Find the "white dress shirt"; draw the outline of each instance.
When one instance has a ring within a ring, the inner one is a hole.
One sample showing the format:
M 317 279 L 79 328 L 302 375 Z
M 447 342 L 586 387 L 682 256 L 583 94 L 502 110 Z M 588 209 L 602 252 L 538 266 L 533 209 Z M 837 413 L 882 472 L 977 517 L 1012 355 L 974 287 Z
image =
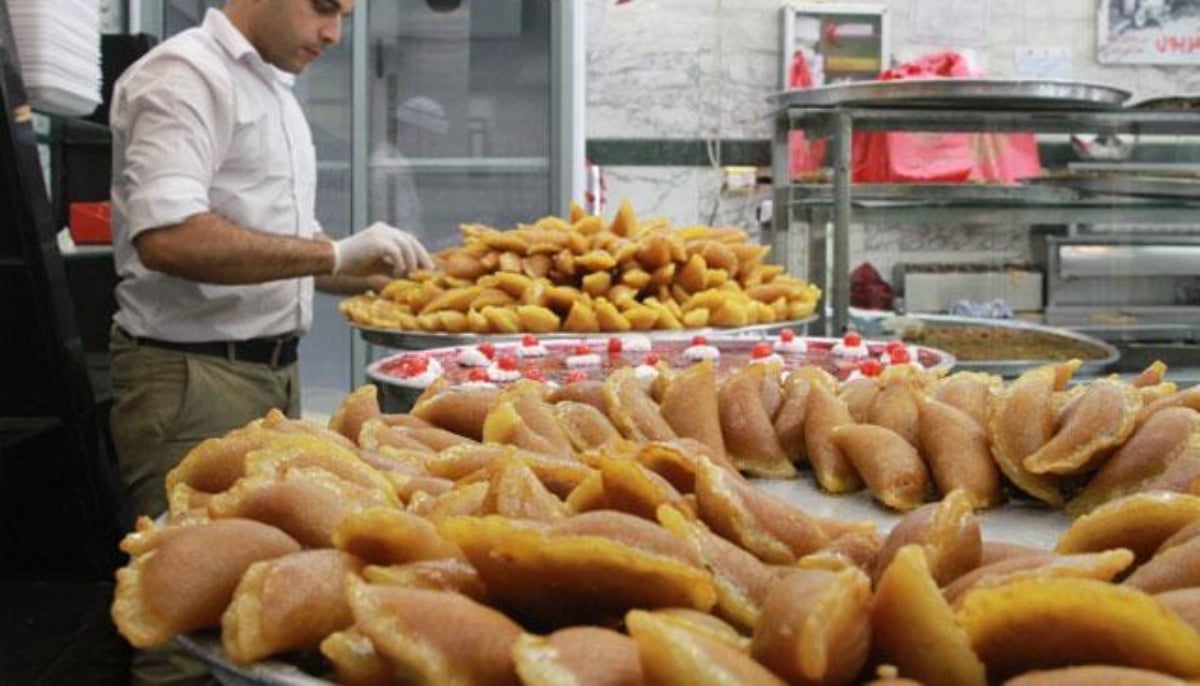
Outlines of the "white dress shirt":
M 179 223 L 194 215 L 212 211 L 245 228 L 272 234 L 309 238 L 321 230 L 315 217 L 316 163 L 310 128 L 291 89 L 294 77 L 266 63 L 221 11 L 208 10 L 202 25 L 170 38 L 129 68 L 114 87 L 110 118 L 113 141 L 113 174 L 112 191 L 115 266 L 121 281 L 116 290 L 119 308 L 114 321 L 132 335 L 180 342 L 223 341 L 305 332 L 311 327 L 313 280 L 309 277 L 235 286 L 199 283 L 145 268 L 131 241 L 142 232 Z

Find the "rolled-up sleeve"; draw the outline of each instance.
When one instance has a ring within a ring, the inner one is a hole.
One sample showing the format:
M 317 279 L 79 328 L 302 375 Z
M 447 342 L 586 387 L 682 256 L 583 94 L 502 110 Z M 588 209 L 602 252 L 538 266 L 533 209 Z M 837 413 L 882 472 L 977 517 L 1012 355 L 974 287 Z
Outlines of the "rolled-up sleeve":
M 130 239 L 146 230 L 180 223 L 191 216 L 210 210 L 209 188 L 231 139 L 232 88 L 203 73 L 203 67 L 180 60 L 163 60 L 138 74 L 134 82 L 126 84 L 120 112 L 113 118 L 114 142 L 123 145 L 123 154 L 114 184 L 122 195 Z

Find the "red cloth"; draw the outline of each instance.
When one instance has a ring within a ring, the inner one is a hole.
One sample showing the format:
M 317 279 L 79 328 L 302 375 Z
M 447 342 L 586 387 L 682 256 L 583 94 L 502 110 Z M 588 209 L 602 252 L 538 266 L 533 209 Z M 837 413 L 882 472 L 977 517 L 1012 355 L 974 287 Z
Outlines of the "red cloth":
M 997 134 L 991 133 L 914 133 L 899 131 L 855 133 L 853 143 L 853 181 L 860 182 L 992 182 L 1014 183 L 1021 179 L 1041 175 L 1042 171 L 1036 140 L 1032 133 Z M 883 72 L 878 79 L 884 81 L 915 79 L 980 77 L 982 73 L 972 67 L 960 53 L 946 52 L 926 56 Z
M 859 308 L 877 310 L 891 310 L 893 305 L 894 292 L 892 288 L 868 261 L 855 268 L 850 274 L 850 305 Z
M 815 171 L 821 167 L 826 153 L 827 141 L 821 139 L 809 141 L 804 131 L 792 131 L 789 138 L 791 155 L 790 170 L 792 178 L 800 176 L 807 172 Z M 789 89 L 809 89 L 814 85 L 810 69 L 802 51 L 795 50 L 789 71 Z

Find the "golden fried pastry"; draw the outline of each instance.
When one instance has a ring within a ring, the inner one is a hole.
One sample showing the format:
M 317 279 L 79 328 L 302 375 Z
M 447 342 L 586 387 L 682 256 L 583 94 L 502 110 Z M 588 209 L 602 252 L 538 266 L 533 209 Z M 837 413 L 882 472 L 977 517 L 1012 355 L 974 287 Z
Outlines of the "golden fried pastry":
M 749 653 L 750 645 L 750 638 L 741 634 L 733 625 L 711 614 L 690 608 L 659 608 L 648 612 L 658 617 L 674 622 L 691 631 L 724 643 L 740 651 Z
M 717 602 L 710 574 L 699 567 L 697 553 L 651 522 L 620 513 L 607 511 L 579 514 L 551 526 L 496 517 L 451 517 L 438 522 L 440 532 L 461 547 L 478 571 L 495 603 L 534 627 L 561 627 L 591 621 L 611 621 L 632 607 L 682 606 L 708 610 Z
M 439 591 L 454 592 L 482 602 L 486 599 L 486 590 L 475 568 L 464 559 L 443 558 L 421 560 L 409 563 L 384 566 L 368 565 L 362 570 L 361 575 L 365 580 L 375 584 L 404 586 L 409 588 Z
M 652 471 L 662 476 L 682 493 L 694 493 L 698 465 L 703 461 L 725 470 L 734 478 L 745 480 L 728 460 L 715 454 L 706 445 L 692 439 L 681 438 L 666 442 L 656 442 L 646 443 L 637 453 L 636 459 Z
M 1160 550 L 1148 561 L 1137 568 L 1123 581 L 1124 585 L 1139 589 L 1154 594 L 1190 587 L 1200 587 L 1200 537 L 1194 537 L 1189 540 Z
M 671 375 L 664 388 L 660 406 L 662 416 L 678 436 L 696 440 L 706 445 L 713 452 L 725 457 L 725 439 L 722 435 L 718 389 L 713 361 L 705 360 L 687 368 L 678 374 Z
M 376 506 L 391 507 L 393 503 L 379 496 L 377 492 L 365 489 L 320 470 L 293 470 L 281 478 L 266 476 L 244 477 L 231 489 L 212 498 L 207 509 L 214 519 L 244 518 L 256 520 L 279 528 L 307 548 L 331 548 L 334 529 L 347 515 L 360 510 Z
M 1096 552 L 1120 547 L 1132 550 L 1139 565 L 1149 559 L 1165 540 L 1187 525 L 1200 519 L 1200 496 L 1162 492 L 1150 492 L 1131 495 L 1110 501 L 1074 521 L 1059 539 L 1055 551 L 1061 553 Z
M 577 381 L 572 381 L 564 384 L 558 388 L 551 390 L 547 397 L 548 402 L 559 403 L 565 401 L 572 401 L 590 405 L 604 413 L 607 407 L 604 395 L 604 382 L 596 379 L 586 379 Z
M 972 649 L 968 636 L 958 624 L 950 607 L 942 596 L 930 570 L 923 548 L 917 545 L 906 545 L 897 552 L 878 579 L 871 605 L 872 649 L 877 660 L 893 665 L 902 673 L 920 682 L 971 685 L 986 684 L 985 668 Z
M 166 490 L 170 494 L 179 484 L 184 484 L 194 491 L 209 494 L 219 493 L 228 489 L 245 474 L 245 455 L 265 446 L 279 434 L 261 427 L 261 422 L 252 422 L 246 426 L 229 432 L 223 436 L 204 440 L 189 451 L 175 467 L 168 471 L 165 477 Z
M 543 485 L 531 469 L 515 455 L 510 455 L 492 464 L 489 468 L 491 474 L 486 495 L 482 504 L 481 514 L 496 514 L 511 518 L 552 522 L 569 515 L 569 508 Z
M 378 400 L 378 390 L 374 384 L 365 384 L 346 396 L 329 421 L 329 428 L 352 441 L 358 443 L 359 432 L 366 421 L 380 417 L 382 413 Z
M 289 418 L 279 410 L 273 408 L 261 419 L 261 427 L 283 434 L 308 436 L 321 439 L 338 447 L 352 451 L 357 447 L 354 441 L 326 427 L 306 420 Z
M 623 439 L 604 412 L 589 404 L 567 400 L 553 404 L 555 416 L 569 439 L 575 451 L 579 452 L 607 446 Z
M 344 449 L 317 436 L 300 434 L 279 436 L 273 439 L 265 447 L 247 454 L 245 460 L 247 477 L 284 477 L 294 471 L 306 471 L 317 470 L 369 492 L 373 498 L 389 504 L 399 504 L 389 481 L 377 470 L 365 462 L 355 450 Z
M 1141 412 L 1140 421 L 1143 421 L 1160 410 L 1170 407 L 1186 407 L 1200 412 L 1200 383 L 1185 390 L 1174 393 L 1145 405 Z
M 719 389 L 720 431 L 732 463 L 741 471 L 758 476 L 776 478 L 794 477 L 796 473 L 775 432 L 771 413 L 762 400 L 768 379 L 778 379 L 778 365 L 749 364 L 726 379 Z
M 1189 542 L 1195 538 L 1200 537 L 1200 520 L 1196 520 L 1182 527 L 1164 541 L 1155 552 L 1156 555 L 1165 551 L 1174 546 Z
M 411 412 L 412 416 L 419 418 L 433 425 L 475 440 L 482 440 L 484 422 L 490 409 L 495 403 L 500 394 L 499 388 L 450 386 L 445 382 L 440 380 L 430 386 L 417 400 Z
M 794 463 L 799 463 L 806 459 L 804 430 L 807 409 L 812 379 L 806 375 L 790 373 L 784 383 L 782 389 L 782 401 L 780 407 L 773 420 L 773 425 L 780 444 L 788 458 Z
M 939 491 L 944 494 L 960 488 L 966 494 L 973 508 L 982 509 L 1000 504 L 1003 500 L 999 472 L 993 459 L 986 429 L 967 414 L 953 406 L 932 398 L 922 398 L 918 405 L 920 420 L 920 447 Z
M 994 398 L 990 410 L 988 429 L 992 444 L 993 455 L 1002 472 L 1022 491 L 1054 506 L 1061 506 L 1063 501 L 1057 478 L 1049 475 L 1039 475 L 1029 472 L 1022 463 L 1024 458 L 1034 453 L 1047 443 L 1054 434 L 1055 418 L 1052 406 L 1052 393 L 1064 387 L 1078 365 L 1078 361 L 1056 365 L 1046 365 L 1023 373 Z
M 1106 500 L 1137 491 L 1149 479 L 1163 472 L 1167 467 L 1188 445 L 1189 438 L 1200 431 L 1200 413 L 1185 407 L 1168 407 L 1150 415 L 1136 430 L 1097 470 L 1082 490 L 1066 505 L 1067 513 L 1077 516 L 1085 513 Z
M 1163 471 L 1145 481 L 1140 488 L 1144 491 L 1159 491 L 1200 495 L 1200 434 L 1192 434 L 1185 448 L 1168 463 Z
M 639 686 L 644 683 L 637 643 L 628 636 L 609 629 L 582 626 L 563 629 L 542 638 L 527 634 L 520 637 L 514 646 L 513 655 L 518 675 L 525 686 L 559 686 L 565 684 L 581 686 Z
M 1141 397 L 1135 387 L 1121 382 L 1100 379 L 1090 383 L 1082 394 L 1067 410 L 1061 425 L 1050 440 L 1033 453 L 1023 458 L 1022 465 L 1032 473 L 1070 475 L 1087 471 L 1106 455 L 1108 450 L 1123 443 L 1133 431 L 1142 405 Z
M 320 651 L 332 664 L 338 683 L 347 686 L 378 686 L 391 683 L 394 677 L 394 670 L 392 665 L 376 651 L 370 639 L 355 627 L 347 630 L 332 633 L 321 642 Z
M 1155 598 L 1158 602 L 1171 611 L 1200 633 L 1200 588 L 1196 587 L 1174 590 L 1156 594 Z
M 871 409 L 882 390 L 877 377 L 860 377 L 843 382 L 837 394 L 845 403 L 855 423 L 869 423 L 871 415 Z
M 627 456 L 603 455 L 595 465 L 600 469 L 603 487 L 605 507 L 654 521 L 658 506 L 671 505 L 689 513 L 694 510 L 680 492 L 673 487 L 669 481 L 640 464 L 636 459 Z
M 499 612 L 459 594 L 406 588 L 402 586 L 369 584 L 350 576 L 348 594 L 357 629 L 369 638 L 376 651 L 393 666 L 393 674 L 410 682 L 436 684 L 519 684 L 512 655 L 514 645 L 523 632 L 519 626 Z
M 635 375 L 633 367 L 623 367 L 610 374 L 604 384 L 604 392 L 606 412 L 610 420 L 625 437 L 638 441 L 664 441 L 676 438 L 675 432 L 663 417 L 659 407 L 643 387 Z
M 797 570 L 788 574 L 775 584 L 765 599 L 761 617 L 753 632 L 751 654 L 777 675 L 792 683 L 849 684 L 864 667 L 870 649 L 871 627 L 870 621 L 871 587 L 869 578 L 856 567 L 835 572 L 816 570 Z
M 758 622 L 762 603 L 778 575 L 769 567 L 744 549 L 715 534 L 703 524 L 690 518 L 679 510 L 669 506 L 663 506 L 657 511 L 658 520 L 666 530 L 693 546 L 703 560 L 705 566 L 711 573 L 717 595 L 716 614 L 744 629 L 752 629 Z
M 116 572 L 117 581 L 112 609 L 112 617 L 121 635 L 137 648 L 159 645 L 178 635 L 218 626 L 244 572 L 255 562 L 277 558 L 300 550 L 300 545 L 281 530 L 263 523 L 242 519 L 230 519 L 178 527 L 159 528 L 143 518 L 136 533 L 126 536 L 120 547 L 132 556 L 130 562 Z
M 931 391 L 931 398 L 955 408 L 971 417 L 981 427 L 987 429 L 992 396 L 1002 390 L 1003 382 L 999 376 L 975 372 L 957 372 L 937 381 Z
M 378 454 L 387 454 L 384 448 L 402 453 L 432 453 L 436 451 L 410 434 L 408 427 L 393 427 L 378 418 L 368 420 L 362 424 L 358 438 L 359 444 L 364 451 L 374 452 Z M 417 464 L 422 463 L 418 459 Z
M 849 532 L 837 534 L 829 544 L 816 552 L 808 554 L 797 561 L 796 566 L 808 569 L 824 569 L 836 572 L 848 567 L 856 567 L 868 572 L 873 568 L 880 551 L 883 541 L 877 532 L 869 531 L 849 531 Z
M 1000 541 L 994 541 L 983 540 L 979 565 L 980 567 L 1015 557 L 1021 557 L 1032 554 L 1044 553 L 1044 550 L 1030 546 Z
M 700 519 L 718 534 L 742 547 L 767 563 L 790 564 L 802 557 L 829 544 L 830 537 L 819 520 L 757 489 L 743 480 L 733 477 L 725 470 L 706 461 L 698 464 L 695 492 Z
M 903 547 L 910 544 L 919 544 L 925 552 L 925 561 L 938 585 L 942 586 L 979 565 L 982 535 L 968 496 L 964 491 L 952 491 L 939 502 L 927 504 L 905 515 L 889 532 L 877 557 L 871 574 L 876 580 L 891 562 L 892 557 Z
M 987 667 L 989 678 L 1002 679 L 1031 670 L 1094 664 L 1135 667 L 1190 678 L 1200 677 L 1200 634 L 1145 593 L 1136 590 L 1088 578 L 1026 578 L 1003 585 L 969 592 L 961 602 L 955 615 L 970 637 L 973 647 Z
M 1133 561 L 1133 555 L 1128 549 L 1119 548 L 1100 552 L 1069 555 L 1058 555 L 1042 552 L 1010 558 L 979 567 L 957 578 L 942 589 L 947 602 L 956 603 L 966 593 L 973 589 L 1000 586 L 1018 579 L 1065 577 L 1088 578 L 1103 581 L 1111 581 L 1130 567 Z
M 913 389 L 911 380 L 901 379 L 884 385 L 870 407 L 868 423 L 889 429 L 901 437 L 905 442 L 914 447 L 920 445 L 918 395 Z
M 252 564 L 245 572 L 221 621 L 221 638 L 224 649 L 236 664 L 247 664 L 281 652 L 314 648 L 330 633 L 348 628 L 354 621 L 346 597 L 344 580 L 347 574 L 359 572 L 363 565 L 356 556 L 336 550 L 327 549 L 300 552 Z
M 349 514 L 339 522 L 333 533 L 332 542 L 336 548 L 353 554 L 367 563 L 377 565 L 391 565 L 423 560 L 452 559 L 464 559 L 462 551 L 441 536 L 434 525 L 424 518 L 402 510 L 376 507 Z
M 784 685 L 783 681 L 744 652 L 665 617 L 640 610 L 632 610 L 626 617 L 626 624 L 631 635 L 638 645 L 644 677 L 649 684 L 690 684 L 696 686 L 716 686 L 728 684 Z
M 1094 684 L 1107 684 L 1111 686 L 1183 686 L 1184 681 L 1161 673 L 1136 668 L 1095 665 L 1089 666 L 1066 667 L 1061 669 L 1032 671 L 1009 680 L 1003 686 L 1090 686 Z
M 863 424 L 848 424 L 834 427 L 830 433 L 833 445 L 850 463 L 863 480 L 874 497 L 888 507 L 904 511 L 916 508 L 924 502 L 930 486 L 928 470 L 914 447 L 898 434 L 883 426 Z
M 849 461 L 834 444 L 832 434 L 834 427 L 853 423 L 847 405 L 822 383 L 813 383 L 810 388 L 807 404 L 804 431 L 805 451 L 819 485 L 833 494 L 856 491 L 863 486 L 862 480 Z
M 490 489 L 489 481 L 474 481 L 476 482 L 460 483 L 450 490 L 432 497 L 414 497 L 408 504 L 408 511 L 431 520 L 452 516 L 479 515 L 483 513 L 484 503 Z

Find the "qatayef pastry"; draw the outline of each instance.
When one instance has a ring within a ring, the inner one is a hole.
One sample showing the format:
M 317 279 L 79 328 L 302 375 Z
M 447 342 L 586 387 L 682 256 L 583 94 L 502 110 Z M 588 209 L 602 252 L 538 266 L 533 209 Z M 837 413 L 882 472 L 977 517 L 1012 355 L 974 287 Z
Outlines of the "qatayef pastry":
M 142 518 L 137 532 L 127 535 L 120 546 L 132 556 L 129 564 L 118 570 L 112 616 L 121 634 L 135 647 L 144 648 L 161 644 L 178 635 L 219 626 L 224 613 L 244 572 L 254 563 L 298 552 L 301 546 L 281 530 L 263 523 L 242 519 L 230 519 L 178 527 L 159 528 Z

